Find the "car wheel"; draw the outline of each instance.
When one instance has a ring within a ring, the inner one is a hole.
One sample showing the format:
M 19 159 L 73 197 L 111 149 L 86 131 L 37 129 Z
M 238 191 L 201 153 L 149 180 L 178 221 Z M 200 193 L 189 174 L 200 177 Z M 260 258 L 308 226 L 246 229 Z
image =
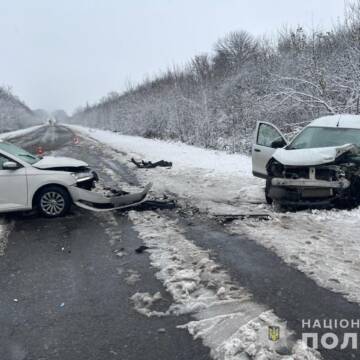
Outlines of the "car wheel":
M 38 210 L 42 215 L 46 217 L 53 218 L 63 216 L 67 213 L 70 208 L 71 204 L 71 199 L 68 193 L 64 188 L 57 186 L 48 186 L 40 190 L 37 196 L 36 202 L 36 206 Z

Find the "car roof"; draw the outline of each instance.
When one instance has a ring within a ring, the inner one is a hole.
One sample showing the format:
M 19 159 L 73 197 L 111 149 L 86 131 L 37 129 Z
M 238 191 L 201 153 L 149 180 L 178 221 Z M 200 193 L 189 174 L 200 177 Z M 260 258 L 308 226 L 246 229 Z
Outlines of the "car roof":
M 345 128 L 360 129 L 360 115 L 346 114 L 340 114 L 338 115 L 332 115 L 319 118 L 311 122 L 308 126 L 313 127 L 332 127 Z

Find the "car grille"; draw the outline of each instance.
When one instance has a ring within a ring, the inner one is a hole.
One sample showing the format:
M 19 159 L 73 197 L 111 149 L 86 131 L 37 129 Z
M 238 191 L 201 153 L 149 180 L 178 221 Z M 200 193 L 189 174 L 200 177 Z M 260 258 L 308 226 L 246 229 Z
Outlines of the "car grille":
M 309 179 L 310 177 L 310 167 L 285 167 L 283 174 L 283 177 L 289 179 Z M 314 167 L 315 169 L 315 177 L 317 180 L 321 180 L 330 181 L 336 180 L 337 176 L 336 177 L 336 172 L 334 169 L 324 168 L 320 168 Z
M 318 168 L 317 170 L 316 168 L 316 176 L 315 174 L 316 179 L 321 180 L 331 181 L 336 179 L 336 174 L 335 170 L 331 169 L 322 168 Z
M 297 179 L 301 178 L 308 179 L 309 177 L 309 168 L 307 167 L 286 167 L 284 173 L 284 177 L 290 179 Z

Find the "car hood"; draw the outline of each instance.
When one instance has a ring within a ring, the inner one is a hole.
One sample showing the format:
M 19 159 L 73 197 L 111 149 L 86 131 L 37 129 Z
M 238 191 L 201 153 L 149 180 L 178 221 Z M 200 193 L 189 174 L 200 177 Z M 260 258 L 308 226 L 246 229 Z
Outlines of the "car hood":
M 358 153 L 359 149 L 356 145 L 352 144 L 345 144 L 345 145 L 333 147 L 315 148 L 303 149 L 299 149 L 289 150 L 285 148 L 277 149 L 273 155 L 273 158 L 281 163 L 281 164 L 291 166 L 308 166 L 325 164 L 333 162 L 340 156 L 347 152 Z
M 43 158 L 34 164 L 32 165 L 35 167 L 41 169 L 59 168 L 62 167 L 86 167 L 89 165 L 81 160 L 77 160 L 72 158 L 65 157 L 61 157 L 45 156 Z

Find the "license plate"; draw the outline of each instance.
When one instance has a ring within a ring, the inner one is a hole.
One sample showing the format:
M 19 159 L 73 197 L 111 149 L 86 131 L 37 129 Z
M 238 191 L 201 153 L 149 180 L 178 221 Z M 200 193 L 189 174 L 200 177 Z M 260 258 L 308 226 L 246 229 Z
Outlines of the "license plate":
M 305 198 L 324 198 L 332 196 L 332 189 L 313 188 L 309 188 L 311 189 L 303 189 L 302 192 L 302 197 Z

